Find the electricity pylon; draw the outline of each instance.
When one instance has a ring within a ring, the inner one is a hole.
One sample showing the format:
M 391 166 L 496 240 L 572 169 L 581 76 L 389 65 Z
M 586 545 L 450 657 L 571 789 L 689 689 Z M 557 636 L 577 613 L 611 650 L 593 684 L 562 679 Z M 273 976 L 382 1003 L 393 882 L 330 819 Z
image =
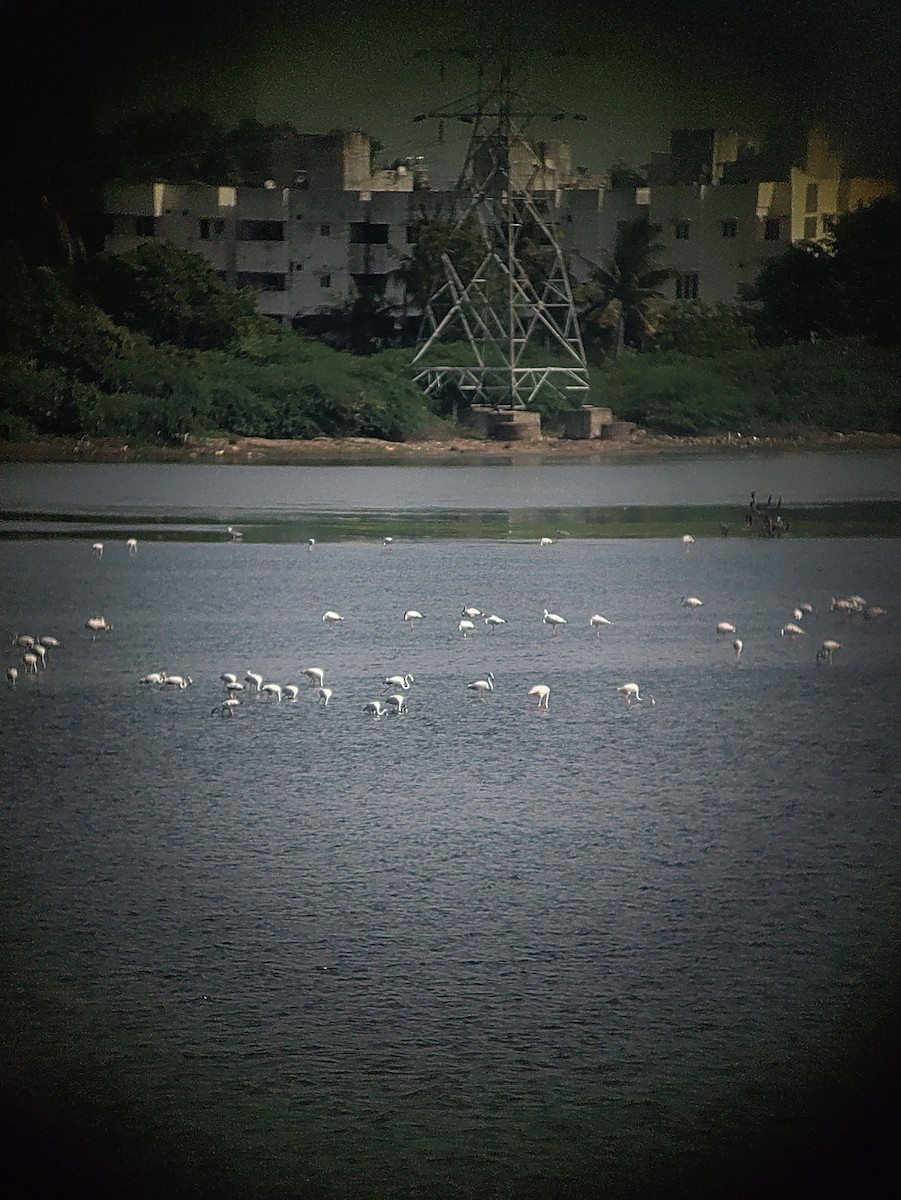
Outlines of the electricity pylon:
M 415 118 L 455 119 L 474 126 L 457 187 L 454 228 L 476 222 L 485 244 L 485 255 L 471 276 L 446 253 L 442 256 L 444 274 L 426 303 L 413 364 L 414 378 L 427 393 L 436 396 L 452 385 L 471 403 L 523 409 L 545 388 L 570 401 L 584 399 L 589 389 L 587 366 L 565 260 L 547 213 L 547 205 L 532 193 L 547 188 L 546 163 L 526 135 L 535 118 L 565 119 L 567 112 L 534 110 L 513 83 L 512 19 L 508 13 L 504 34 L 479 61 L 479 91 L 453 105 Z M 451 365 L 429 363 L 436 346 L 453 343 L 461 349 Z

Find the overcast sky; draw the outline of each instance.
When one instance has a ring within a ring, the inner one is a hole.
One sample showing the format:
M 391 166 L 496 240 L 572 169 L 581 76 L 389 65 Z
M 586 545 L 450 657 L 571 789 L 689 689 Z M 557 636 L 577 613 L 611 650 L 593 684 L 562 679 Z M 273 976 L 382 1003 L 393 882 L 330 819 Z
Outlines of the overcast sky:
M 99 0 L 0 0 L 0 56 L 6 85 L 29 113 L 51 119 L 54 109 L 85 107 L 107 121 L 129 111 L 189 103 L 209 109 L 230 124 L 246 114 L 294 123 L 299 129 L 363 128 L 384 143 L 386 158 L 425 153 L 438 181 L 454 172 L 462 155 L 467 127 L 450 121 L 439 144 L 437 122 L 413 124 L 416 113 L 451 102 L 472 87 L 472 66 L 452 51 L 475 46 L 480 10 L 496 15 L 505 2 L 414 3 L 410 0 L 320 0 L 315 5 L 288 0 L 147 0 L 137 6 Z M 823 121 L 869 169 L 898 170 L 901 160 L 898 93 L 901 74 L 901 4 L 894 0 L 645 0 L 641 5 L 596 0 L 520 0 L 515 6 L 518 74 L 535 100 L 586 114 L 587 124 L 546 127 L 543 132 L 569 135 L 576 163 L 601 170 L 617 157 L 638 164 L 666 146 L 671 127 L 745 128 L 786 120 Z

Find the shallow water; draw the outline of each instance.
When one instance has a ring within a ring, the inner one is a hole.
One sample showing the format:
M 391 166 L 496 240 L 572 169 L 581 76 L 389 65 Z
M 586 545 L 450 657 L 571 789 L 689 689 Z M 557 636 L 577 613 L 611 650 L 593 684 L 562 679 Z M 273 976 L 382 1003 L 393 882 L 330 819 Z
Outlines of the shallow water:
M 8 964 L 6 1076 L 39 1109 L 57 1113 L 168 1194 L 341 1197 L 623 1195 L 647 1180 L 666 1181 L 661 1194 L 696 1194 L 698 1179 L 745 1148 L 757 1157 L 825 1085 L 859 1071 L 863 1046 L 878 1046 L 896 953 L 901 835 L 896 757 L 901 650 L 892 621 L 901 597 L 897 541 L 825 540 L 764 542 L 734 539 L 558 542 L 555 546 L 477 541 L 301 546 L 156 542 L 94 558 L 82 542 L 0 543 L 0 608 L 8 632 L 54 633 L 63 643 L 44 672 L 0 693 L 0 771 L 6 781 L 0 839 Z M 233 721 L 210 716 L 223 670 L 300 683 L 305 666 L 323 666 L 335 697 L 325 709 L 306 688 L 294 704 L 247 703 Z M 408 715 L 373 721 L 361 711 L 387 673 L 413 672 Z M 851 591 L 889 609 L 885 620 L 843 622 L 827 611 L 830 596 Z M 508 624 L 464 639 L 455 624 L 465 603 L 500 613 Z M 801 599 L 815 605 L 808 635 L 792 643 L 778 632 Z M 144 690 L 137 679 L 159 668 L 193 677 L 186 691 Z M 713 630 L 717 620 L 732 620 L 746 644 L 741 664 Z M 614 688 L 630 679 L 657 700 L 627 708 Z M 550 711 L 540 714 L 525 693 L 536 682 L 551 685 Z M 831 666 L 816 663 L 814 650 L 827 635 L 843 643 Z M 465 685 L 491 670 L 497 690 L 481 701 Z M 115 627 L 94 642 L 81 624 L 98 612 Z M 540 621 L 545 606 L 569 621 L 557 635 Z M 587 620 L 596 611 L 615 622 L 596 638 Z M 413 631 L 401 619 L 412 605 L 428 615 Z M 346 617 L 333 633 L 320 620 L 329 607 Z M 705 599 L 697 614 L 678 604 L 687 592 Z

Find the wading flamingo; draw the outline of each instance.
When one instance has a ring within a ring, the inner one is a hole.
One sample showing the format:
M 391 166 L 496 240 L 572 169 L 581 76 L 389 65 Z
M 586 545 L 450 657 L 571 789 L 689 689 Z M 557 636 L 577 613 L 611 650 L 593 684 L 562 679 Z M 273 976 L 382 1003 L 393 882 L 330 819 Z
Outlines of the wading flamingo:
M 468 684 L 467 688 L 475 693 L 481 699 L 486 693 L 494 691 L 494 677 L 493 673 L 489 671 L 486 678 L 477 680 Z

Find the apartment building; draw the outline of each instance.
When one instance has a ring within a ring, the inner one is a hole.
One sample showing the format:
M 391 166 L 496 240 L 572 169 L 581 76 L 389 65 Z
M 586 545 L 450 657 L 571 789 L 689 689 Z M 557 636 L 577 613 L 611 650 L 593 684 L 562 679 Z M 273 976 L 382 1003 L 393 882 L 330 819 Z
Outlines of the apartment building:
M 230 285 L 255 289 L 261 313 L 286 321 L 340 305 L 364 285 L 377 286 L 400 306 L 403 290 L 394 273 L 409 254 L 420 217 L 452 212 L 454 194 L 428 189 L 420 162 L 373 169 L 370 138 L 359 132 L 291 135 L 276 150 L 272 179 L 262 188 L 167 184 L 107 185 L 104 204 L 112 225 L 106 244 L 111 252 L 126 252 L 149 238 L 163 239 L 203 255 Z M 679 130 L 672 133 L 669 153 L 655 155 L 647 167 L 647 187 L 611 187 L 573 173 L 566 143 L 538 143 L 535 160 L 510 155 L 517 180 L 530 180 L 536 202 L 557 231 L 577 282 L 613 248 L 620 222 L 644 218 L 660 226 L 661 262 L 675 272 L 663 290 L 672 301 L 735 302 L 741 286 L 752 282 L 766 262 L 797 240 L 822 240 L 838 215 L 896 190 L 887 180 L 844 178 L 840 160 L 819 130 L 811 133 L 802 147 L 775 152 L 758 137 L 704 130 Z

